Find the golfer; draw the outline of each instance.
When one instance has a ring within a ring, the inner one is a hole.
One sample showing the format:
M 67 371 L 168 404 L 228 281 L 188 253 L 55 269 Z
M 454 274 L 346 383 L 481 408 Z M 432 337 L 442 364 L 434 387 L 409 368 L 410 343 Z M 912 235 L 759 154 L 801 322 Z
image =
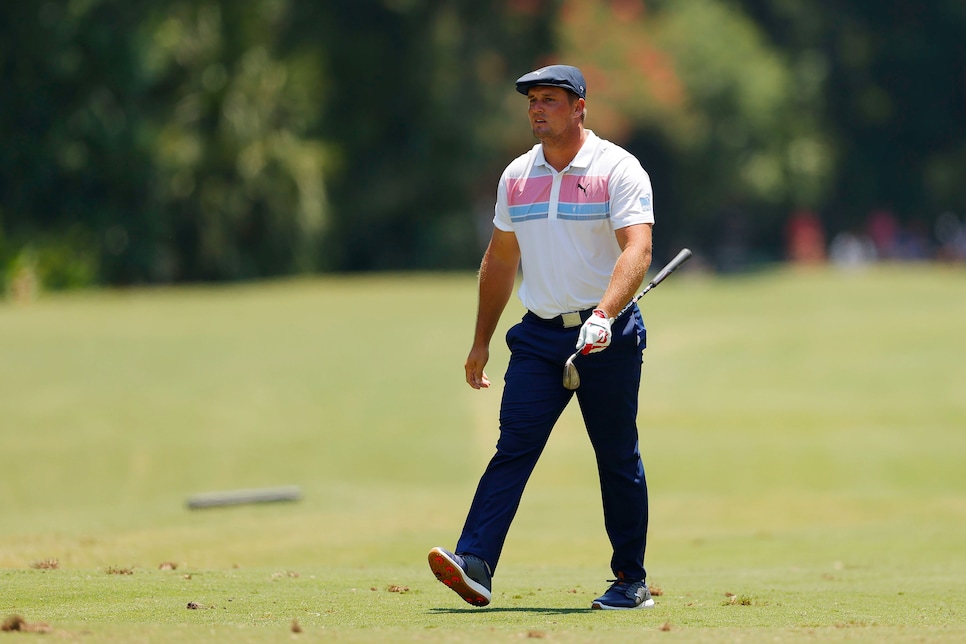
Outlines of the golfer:
M 645 328 L 637 305 L 614 320 L 642 283 L 651 261 L 653 212 L 650 179 L 635 156 L 585 128 L 586 83 L 579 68 L 554 64 L 529 73 L 516 80 L 516 89 L 528 98 L 530 127 L 539 144 L 509 164 L 499 180 L 492 237 L 483 257 L 479 274 L 479 299 L 474 341 L 465 364 L 466 382 L 476 390 L 491 385 L 485 372 L 491 339 L 511 294 L 522 262 L 522 282 L 518 294 L 528 313 L 505 336 L 511 355 L 505 379 L 496 452 L 482 476 L 454 552 L 437 547 L 429 552 L 429 565 L 439 580 L 471 604 L 485 607 L 491 600 L 491 578 L 496 572 L 504 542 L 528 480 L 561 413 L 575 393 L 596 458 L 603 504 L 604 525 L 613 550 L 609 565 L 615 578 L 607 591 L 591 603 L 593 609 L 636 609 L 655 605 L 645 582 L 644 555 L 648 523 L 648 495 L 636 424 Z M 576 347 L 585 355 L 577 356 L 582 384 L 574 393 L 562 385 L 563 366 Z

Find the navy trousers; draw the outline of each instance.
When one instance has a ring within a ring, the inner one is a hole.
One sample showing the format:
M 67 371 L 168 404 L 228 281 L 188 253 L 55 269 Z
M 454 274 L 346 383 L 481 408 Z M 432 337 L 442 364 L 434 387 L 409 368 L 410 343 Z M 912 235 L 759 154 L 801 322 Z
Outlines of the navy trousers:
M 611 568 L 615 575 L 629 580 L 645 579 L 644 558 L 648 521 L 648 492 L 640 453 L 636 420 L 646 331 L 637 306 L 613 323 L 611 344 L 605 351 L 575 358 L 581 384 L 575 392 L 562 386 L 563 364 L 574 351 L 579 328 L 565 328 L 529 313 L 507 332 L 507 343 L 511 351 L 500 415 L 500 433 L 495 453 L 480 480 L 455 552 L 478 555 L 495 571 L 509 530 L 528 480 L 561 413 L 575 394 L 596 458 L 602 497 L 605 529 L 613 549 Z

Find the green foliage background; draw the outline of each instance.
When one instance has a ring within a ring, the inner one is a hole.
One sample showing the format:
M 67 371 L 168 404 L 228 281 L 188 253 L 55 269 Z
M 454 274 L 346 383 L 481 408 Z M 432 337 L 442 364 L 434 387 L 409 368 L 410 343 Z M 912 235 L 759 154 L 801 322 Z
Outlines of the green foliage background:
M 741 235 L 750 261 L 783 257 L 783 224 L 796 209 L 815 210 L 831 232 L 861 228 L 870 210 L 891 209 L 903 224 L 929 232 L 939 213 L 966 211 L 966 60 L 961 42 L 966 20 L 962 3 L 852 0 L 832 4 L 790 0 L 330 0 L 185 1 L 47 0 L 2 4 L 0 18 L 0 260 L 8 290 L 30 277 L 38 288 L 67 288 L 99 282 L 119 284 L 233 280 L 319 271 L 464 268 L 475 266 L 488 229 L 496 179 L 504 164 L 533 144 L 512 79 L 541 64 L 560 61 L 581 65 L 590 85 L 590 127 L 637 153 L 653 178 L 659 219 L 658 255 L 688 244 L 714 260 L 733 234 Z

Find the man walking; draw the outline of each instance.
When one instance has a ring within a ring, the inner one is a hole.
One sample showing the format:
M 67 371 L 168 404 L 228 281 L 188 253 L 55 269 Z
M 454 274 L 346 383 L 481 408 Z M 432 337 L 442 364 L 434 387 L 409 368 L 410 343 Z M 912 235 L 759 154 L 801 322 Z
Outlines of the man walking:
M 654 606 L 645 581 L 644 555 L 648 521 L 647 486 L 639 449 L 636 420 L 645 328 L 637 305 L 616 319 L 612 318 L 629 302 L 644 279 L 651 260 L 652 197 L 649 177 L 635 157 L 585 128 L 586 84 L 579 68 L 555 64 L 526 74 L 516 81 L 516 89 L 528 97 L 530 126 L 539 143 L 508 165 L 499 182 L 492 235 L 479 272 L 479 304 L 473 344 L 465 364 L 466 383 L 478 390 L 491 384 L 483 369 L 489 360 L 489 345 L 511 293 L 522 260 L 523 278 L 518 294 L 528 312 L 506 335 L 511 354 L 500 412 L 500 434 L 494 455 L 481 478 L 454 552 L 437 547 L 429 552 L 429 564 L 438 579 L 471 604 L 485 607 L 491 600 L 491 579 L 527 482 L 555 424 L 574 393 L 595 453 L 603 502 L 605 528 L 613 550 L 610 565 L 615 577 L 609 589 L 591 603 L 593 609 L 630 609 Z M 563 364 L 576 348 L 580 349 L 581 386 L 575 393 L 562 385 Z

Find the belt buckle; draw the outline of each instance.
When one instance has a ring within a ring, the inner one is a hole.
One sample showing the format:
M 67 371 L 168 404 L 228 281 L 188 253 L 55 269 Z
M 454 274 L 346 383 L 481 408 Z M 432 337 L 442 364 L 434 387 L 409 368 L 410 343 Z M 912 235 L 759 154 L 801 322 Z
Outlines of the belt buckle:
M 581 316 L 579 312 L 570 312 L 561 314 L 562 323 L 564 328 L 570 328 L 583 325 L 582 324 Z

